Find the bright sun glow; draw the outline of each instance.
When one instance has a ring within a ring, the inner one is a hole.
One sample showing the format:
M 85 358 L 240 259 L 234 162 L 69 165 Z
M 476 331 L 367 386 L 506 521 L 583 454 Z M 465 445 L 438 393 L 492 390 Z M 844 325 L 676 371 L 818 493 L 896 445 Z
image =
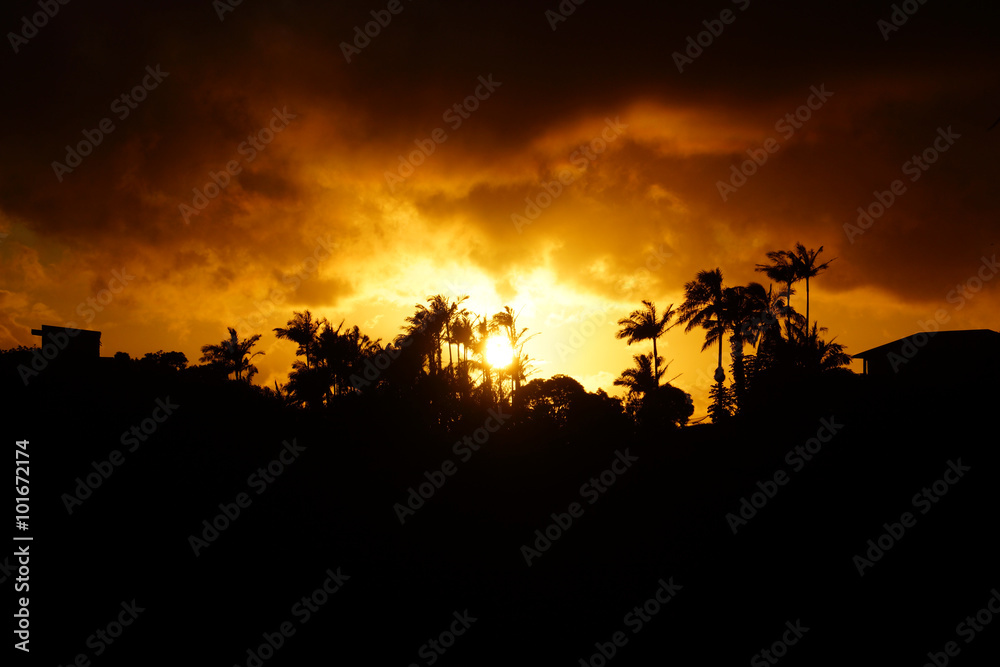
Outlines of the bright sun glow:
M 487 341 L 486 353 L 487 361 L 491 366 L 501 368 L 508 366 L 513 361 L 513 351 L 506 337 L 494 336 Z

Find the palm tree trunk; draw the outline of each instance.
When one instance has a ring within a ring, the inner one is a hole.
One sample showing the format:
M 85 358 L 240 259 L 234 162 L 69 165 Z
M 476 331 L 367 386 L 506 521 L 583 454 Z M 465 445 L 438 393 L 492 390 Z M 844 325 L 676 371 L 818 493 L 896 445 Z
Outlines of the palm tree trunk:
M 653 350 L 654 386 L 658 387 L 658 377 L 659 379 L 658 370 L 658 362 L 657 349 L 656 338 L 654 335 L 652 339 L 653 345 Z
M 454 380 L 453 362 L 452 357 L 452 345 L 450 333 L 450 329 L 449 320 L 446 320 L 445 324 L 446 328 L 446 334 L 448 346 L 449 356 L 449 373 Z
M 806 297 L 807 299 L 806 328 L 807 334 L 809 329 L 810 323 L 809 319 L 810 315 L 809 306 L 810 306 L 809 287 L 809 278 L 807 275 L 805 279 L 806 285 L 806 292 L 807 290 Z
M 723 344 L 723 332 L 720 331 L 719 336 L 719 354 L 718 365 L 716 373 L 716 378 L 719 383 L 721 388 L 722 383 L 724 380 L 724 371 L 722 368 L 722 358 L 723 354 L 722 350 Z
M 786 328 L 790 328 L 790 319 L 791 307 L 790 303 L 792 286 L 792 282 L 791 279 L 788 283 L 788 290 L 786 298 Z

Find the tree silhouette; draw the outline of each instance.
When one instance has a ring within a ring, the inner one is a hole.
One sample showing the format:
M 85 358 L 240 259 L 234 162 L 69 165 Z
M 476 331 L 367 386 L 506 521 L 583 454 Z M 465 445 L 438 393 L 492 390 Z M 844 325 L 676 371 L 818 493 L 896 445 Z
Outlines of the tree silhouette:
M 525 343 L 538 334 L 536 333 L 526 337 L 527 327 L 517 330 L 517 315 L 509 305 L 505 305 L 504 310 L 493 315 L 492 321 L 497 330 L 505 334 L 513 354 L 512 362 L 508 367 L 512 388 L 512 395 L 520 389 L 521 381 L 525 379 L 530 370 L 530 358 L 523 354 L 523 348 Z M 500 380 L 501 396 L 503 402 L 502 382 Z M 503 369 L 498 369 L 498 373 L 502 374 Z
M 624 370 L 613 382 L 614 386 L 626 387 L 629 397 L 641 398 L 659 386 L 659 381 L 666 371 L 666 367 L 658 369 L 659 365 L 652 360 L 651 355 L 643 354 L 634 354 L 633 358 L 635 362 L 635 366 Z M 658 361 L 663 361 L 661 357 Z
M 657 383 L 661 375 L 658 370 L 659 357 L 657 351 L 657 339 L 669 328 L 668 323 L 675 313 L 672 303 L 661 316 L 657 318 L 656 307 L 652 301 L 642 300 L 645 309 L 633 311 L 627 318 L 620 319 L 618 323 L 621 328 L 616 334 L 616 338 L 625 339 L 628 345 L 645 340 L 651 340 L 653 345 L 652 359 L 653 358 L 654 373 Z
M 557 374 L 548 379 L 536 379 L 529 382 L 515 395 L 515 401 L 520 410 L 530 419 L 548 422 L 560 427 L 566 426 L 573 404 L 587 394 L 583 386 L 576 380 L 568 376 Z
M 708 412 L 713 424 L 722 423 L 733 416 L 736 410 L 735 400 L 731 391 L 723 383 L 717 382 L 709 391 L 710 404 Z
M 473 330 L 471 348 L 478 359 L 470 364 L 481 371 L 482 377 L 478 390 L 480 402 L 486 404 L 494 404 L 499 402 L 494 395 L 492 380 L 492 368 L 487 359 L 487 346 L 489 338 L 496 333 L 496 325 L 488 318 L 484 316 L 478 316 L 473 326 Z
M 454 370 L 452 352 L 453 341 L 451 328 L 457 317 L 468 312 L 464 309 L 459 310 L 459 306 L 470 297 L 466 295 L 459 296 L 455 301 L 450 301 L 441 294 L 427 297 L 431 310 L 444 327 L 444 334 L 443 339 L 448 346 L 449 360 L 449 373 L 454 379 Z
M 459 393 L 462 398 L 466 398 L 470 395 L 472 386 L 470 373 L 469 351 L 474 342 L 474 326 L 466 309 L 462 309 L 458 314 L 452 326 L 450 337 L 459 349 L 460 361 L 460 366 L 462 374 Z
M 755 340 L 767 326 L 770 304 L 769 296 L 760 283 L 752 282 L 746 286 L 738 286 L 724 289 L 723 294 L 724 314 L 722 320 L 727 323 L 731 331 L 730 341 L 733 366 L 733 386 L 734 397 L 738 404 L 745 391 L 744 345 Z
M 243 373 L 247 373 L 246 382 L 251 382 L 253 376 L 258 370 L 254 365 L 250 363 L 253 357 L 266 354 L 262 351 L 249 354 L 252 348 L 262 336 L 260 334 L 256 334 L 242 341 L 239 340 L 236 330 L 228 326 L 229 339 L 217 344 L 206 345 L 201 348 L 202 356 L 200 362 L 217 365 L 225 370 L 227 374 L 234 373 L 236 380 L 244 380 Z
M 319 366 L 307 366 L 304 362 L 296 360 L 293 364 L 293 369 L 289 374 L 289 379 L 285 386 L 285 390 L 291 397 L 292 402 L 297 405 L 314 409 L 320 409 L 329 395 L 330 383 L 329 369 Z
M 799 278 L 791 259 L 791 253 L 784 251 L 769 251 L 766 256 L 771 260 L 771 264 L 756 264 L 755 272 L 763 272 L 773 281 L 786 285 L 784 295 L 785 305 L 789 310 L 785 312 L 786 320 L 790 320 L 791 314 L 791 296 L 793 292 L 792 286 Z
M 433 376 L 437 374 L 438 365 L 440 357 L 440 333 L 441 325 L 436 313 L 422 304 L 417 303 L 415 313 L 405 319 L 404 333 L 397 336 L 393 342 L 398 347 L 406 345 L 412 349 L 420 361 L 421 369 L 426 361 L 427 374 Z
M 817 374 L 848 366 L 852 358 L 844 351 L 845 347 L 832 339 L 828 342 L 819 337 L 819 333 L 828 330 L 824 327 L 820 328 L 816 323 L 807 331 L 790 328 L 788 334 L 788 338 L 785 342 L 785 357 L 795 367 L 812 374 Z
M 154 353 L 148 352 L 141 358 L 135 361 L 136 365 L 142 368 L 164 371 L 171 371 L 176 372 L 184 370 L 187 366 L 188 361 L 184 353 L 176 351 L 166 352 L 160 350 Z M 117 352 L 114 358 L 119 359 Z M 127 354 L 124 358 L 128 358 Z
M 287 326 L 274 328 L 273 331 L 278 339 L 284 339 L 298 344 L 297 356 L 304 356 L 306 367 L 311 367 L 316 356 L 317 340 L 318 331 L 325 320 L 313 320 L 312 315 L 308 309 L 303 312 L 294 312 L 292 319 L 287 322 Z
M 362 333 L 357 325 L 342 332 L 344 324 L 343 319 L 335 330 L 328 322 L 324 322 L 324 327 L 317 340 L 317 355 L 321 367 L 326 369 L 327 389 L 332 387 L 334 395 L 341 395 L 355 388 L 351 381 L 352 376 L 364 376 L 364 362 L 372 358 L 382 350 L 378 340 L 372 341 L 367 335 Z
M 787 252 L 786 254 L 797 278 L 805 281 L 806 289 L 806 329 L 811 325 L 810 320 L 809 308 L 810 304 L 809 283 L 810 278 L 815 277 L 822 271 L 826 269 L 835 258 L 821 264 L 817 264 L 817 258 L 824 248 L 820 246 L 818 250 L 808 250 L 801 243 L 797 243 L 794 252 Z
M 634 415 L 638 425 L 648 438 L 652 438 L 664 431 L 674 430 L 685 425 L 693 414 L 694 408 L 691 396 L 668 382 L 655 388 L 649 393 L 644 396 L 638 410 Z
M 678 309 L 678 323 L 686 324 L 685 333 L 699 326 L 706 330 L 706 339 L 701 351 L 708 349 L 714 344 L 718 343 L 719 355 L 718 366 L 715 375 L 716 381 L 721 383 L 726 377 L 722 365 L 722 348 L 724 335 L 730 324 L 725 320 L 726 314 L 724 299 L 723 278 L 720 268 L 710 271 L 699 271 L 696 275 L 696 280 L 685 283 L 685 300 Z

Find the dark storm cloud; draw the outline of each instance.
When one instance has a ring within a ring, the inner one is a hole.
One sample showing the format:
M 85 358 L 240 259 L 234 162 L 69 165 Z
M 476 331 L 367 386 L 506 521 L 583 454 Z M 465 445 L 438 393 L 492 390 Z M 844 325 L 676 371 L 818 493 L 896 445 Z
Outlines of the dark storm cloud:
M 346 62 L 344 48 L 387 2 L 271 3 L 247 0 L 220 16 L 212 1 L 147 3 L 71 2 L 0 63 L 7 98 L 0 177 L 0 213 L 44 254 L 46 244 L 74 248 L 76 261 L 99 271 L 127 260 L 141 264 L 151 280 L 172 281 L 186 294 L 198 284 L 224 292 L 240 286 L 266 295 L 270 274 L 293 270 L 324 232 L 349 242 L 351 271 L 408 241 L 413 230 L 389 216 L 410 205 L 437 235 L 461 238 L 465 260 L 503 281 L 547 258 L 562 279 L 602 296 L 612 296 L 619 280 L 642 265 L 644 250 L 665 243 L 676 249 L 673 263 L 653 276 L 654 288 L 676 290 L 699 269 L 720 265 L 736 280 L 752 279 L 764 252 L 800 241 L 840 257 L 827 287 L 845 290 L 870 284 L 915 301 L 939 298 L 942 276 L 963 275 L 996 238 L 995 168 L 997 132 L 985 133 L 1000 108 L 997 72 L 977 67 L 991 61 L 996 19 L 978 7 L 926 3 L 888 34 L 876 24 L 892 14 L 892 3 L 779 4 L 759 2 L 580 4 L 562 21 L 552 22 L 559 2 L 488 5 L 409 0 Z M 617 142 L 583 169 L 531 226 L 519 234 L 510 219 L 565 167 L 575 149 L 598 134 L 606 117 L 629 125 Z M 901 173 L 903 165 L 950 125 L 961 136 L 869 230 L 852 240 L 843 228 Z M 824 85 L 835 94 L 724 202 L 717 185 L 769 137 L 781 137 L 775 123 L 804 104 L 812 87 Z M 385 175 L 440 127 L 448 136 L 395 192 L 389 192 Z M 52 166 L 107 118 L 114 126 L 72 172 L 57 176 Z M 500 85 L 454 128 L 445 115 L 490 76 Z M 303 293 L 329 302 L 364 286 L 324 275 Z M 0 27 L 19 32 L 23 16 L 39 11 L 33 1 L 5 6 Z M 247 148 L 284 108 L 295 117 L 262 148 Z M 180 208 L 211 192 L 211 182 L 227 181 L 185 225 Z M 167 73 L 133 105 L 121 100 L 149 79 L 149 67 Z M 677 51 L 690 58 L 678 67 Z

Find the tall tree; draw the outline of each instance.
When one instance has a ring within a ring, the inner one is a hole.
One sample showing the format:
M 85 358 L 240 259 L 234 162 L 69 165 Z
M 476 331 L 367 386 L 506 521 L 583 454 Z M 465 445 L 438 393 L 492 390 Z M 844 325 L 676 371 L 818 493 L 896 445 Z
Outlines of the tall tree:
M 760 283 L 752 282 L 747 285 L 725 288 L 723 292 L 724 313 L 723 320 L 728 324 L 731 331 L 730 339 L 733 365 L 734 396 L 738 402 L 745 394 L 746 378 L 744 364 L 744 347 L 747 343 L 755 341 L 768 324 L 770 301 L 769 296 Z
M 771 264 L 756 264 L 755 272 L 763 272 L 773 281 L 786 285 L 784 294 L 785 300 L 785 305 L 789 310 L 785 312 L 786 322 L 790 322 L 791 296 L 793 292 L 792 285 L 799 279 L 791 259 L 791 254 L 787 251 L 769 251 L 766 256 L 771 260 Z
M 653 350 L 652 356 L 655 376 L 658 384 L 661 375 L 658 370 L 657 340 L 669 328 L 668 323 L 675 313 L 672 303 L 658 318 L 655 305 L 652 301 L 643 300 L 644 309 L 635 310 L 626 318 L 619 320 L 618 324 L 621 328 L 616 334 L 616 338 L 626 340 L 627 345 L 646 340 L 652 340 Z
M 491 404 L 497 402 L 493 395 L 492 376 L 492 368 L 488 361 L 487 348 L 489 339 L 496 333 L 496 327 L 490 318 L 477 315 L 473 325 L 472 340 L 470 344 L 473 353 L 478 357 L 478 361 L 472 362 L 472 366 L 480 369 L 482 377 L 479 387 L 480 398 L 484 403 Z
M 834 342 L 836 338 L 826 341 L 820 338 L 819 334 L 828 330 L 813 323 L 812 328 L 807 330 L 789 330 L 789 338 L 785 345 L 787 349 L 784 356 L 793 366 L 810 373 L 821 373 L 848 366 L 851 361 L 850 355 L 846 353 L 844 345 Z
M 262 350 L 251 354 L 250 351 L 260 338 L 261 334 L 256 334 L 244 340 L 240 340 L 234 328 L 228 326 L 229 339 L 217 344 L 206 345 L 201 348 L 202 356 L 200 360 L 202 363 L 217 364 L 230 373 L 235 374 L 235 380 L 243 380 L 243 373 L 247 372 L 246 381 L 249 383 L 258 370 L 250 361 L 256 356 L 265 354 Z
M 824 250 L 822 245 L 818 250 L 806 249 L 803 244 L 797 243 L 793 252 L 788 252 L 787 256 L 797 278 L 805 281 L 806 289 L 806 332 L 811 325 L 810 320 L 809 308 L 810 304 L 809 283 L 810 278 L 814 277 L 827 268 L 834 258 L 821 264 L 817 263 L 817 257 Z
M 403 327 L 404 333 L 397 336 L 393 343 L 398 347 L 405 345 L 410 347 L 417 356 L 421 366 L 426 359 L 427 372 L 429 376 L 437 375 L 441 355 L 440 350 L 440 339 L 441 323 L 436 312 L 417 302 L 415 313 L 405 319 L 407 325 Z
M 493 315 L 492 321 L 495 327 L 506 335 L 512 354 L 513 360 L 509 367 L 511 379 L 511 386 L 512 394 L 517 392 L 520 388 L 520 384 L 525 378 L 530 358 L 523 354 L 523 348 L 526 342 L 538 334 L 537 333 L 524 337 L 529 328 L 525 327 L 518 331 L 517 326 L 517 315 L 509 305 L 504 305 L 504 310 Z M 502 382 L 501 384 L 501 401 L 502 399 Z M 499 373 L 503 369 L 498 369 Z
M 318 338 L 317 355 L 322 367 L 327 370 L 327 387 L 333 387 L 333 395 L 341 395 L 354 387 L 350 380 L 352 376 L 364 376 L 364 362 L 382 350 L 378 340 L 373 341 L 356 326 L 343 331 L 344 321 L 335 329 L 327 322 Z
M 452 327 L 451 333 L 451 337 L 458 348 L 461 368 L 463 373 L 462 384 L 463 391 L 466 391 L 471 385 L 471 381 L 469 375 L 469 350 L 473 343 L 474 337 L 474 326 L 469 313 L 466 309 L 462 309 L 458 314 Z
M 448 346 L 449 360 L 449 373 L 454 380 L 454 365 L 452 353 L 453 338 L 452 333 L 452 328 L 457 319 L 463 314 L 467 314 L 466 309 L 459 309 L 460 305 L 469 298 L 468 295 L 461 295 L 453 301 L 439 294 L 427 297 L 430 309 L 442 323 L 444 328 L 444 334 L 443 339 Z
M 627 389 L 629 397 L 637 396 L 641 397 L 655 390 L 659 385 L 659 381 L 666 372 L 666 368 L 657 371 L 659 364 L 654 362 L 649 354 L 636 354 L 632 356 L 636 365 L 626 369 L 613 382 L 614 386 L 621 386 Z M 661 357 L 657 362 L 663 361 Z
M 317 340 L 317 334 L 325 320 L 314 320 L 310 311 L 306 310 L 302 312 L 294 312 L 292 319 L 287 322 L 287 326 L 274 328 L 273 331 L 278 339 L 284 339 L 298 344 L 297 356 L 304 356 L 306 368 L 312 366 L 316 356 Z
M 719 359 L 715 377 L 716 381 L 721 383 L 726 378 L 722 365 L 722 348 L 724 335 L 729 326 L 726 317 L 722 271 L 718 268 L 711 271 L 702 270 L 697 273 L 695 280 L 685 283 L 685 300 L 678 309 L 678 323 L 685 323 L 685 333 L 697 327 L 701 327 L 706 330 L 706 338 L 702 352 L 717 343 L 719 347 Z

